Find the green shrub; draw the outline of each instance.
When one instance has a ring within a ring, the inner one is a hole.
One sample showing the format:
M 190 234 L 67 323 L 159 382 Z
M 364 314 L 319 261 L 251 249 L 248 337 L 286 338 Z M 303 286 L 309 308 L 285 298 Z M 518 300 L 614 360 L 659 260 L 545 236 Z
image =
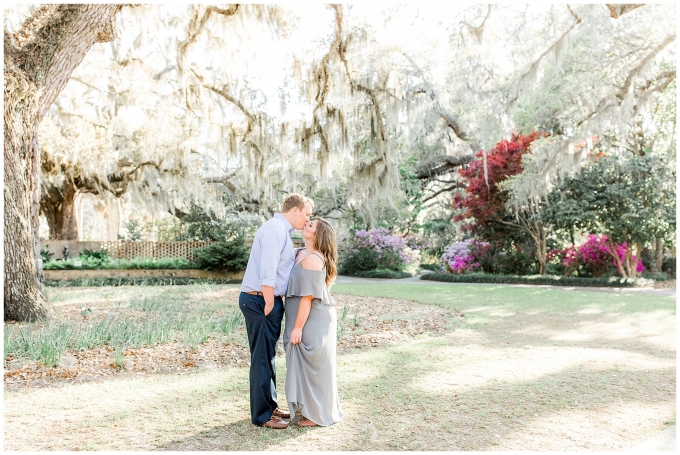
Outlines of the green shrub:
M 79 257 L 82 258 L 91 258 L 95 259 L 102 260 L 108 259 L 108 252 L 105 250 L 98 250 L 96 251 L 85 248 L 80 252 Z
M 199 248 L 193 250 L 194 258 L 194 264 L 198 269 L 213 270 L 222 270 L 232 272 L 239 272 L 245 270 L 249 257 L 249 250 L 244 244 L 243 237 L 238 237 L 233 240 L 225 242 L 221 242 L 209 245 Z
M 342 275 L 359 277 L 366 278 L 374 278 L 397 279 L 405 278 L 413 276 L 409 273 L 404 271 L 397 271 L 390 269 L 374 269 L 376 270 L 359 271 L 351 272 Z
M 99 259 L 89 256 L 83 256 L 85 257 L 80 257 L 63 260 L 50 260 L 43 265 L 43 270 L 78 270 L 83 269 L 87 270 L 110 269 L 117 268 L 111 259 L 107 257 L 104 259 Z M 83 264 L 79 267 L 75 266 L 75 261 L 79 261 Z
M 662 262 L 662 271 L 667 273 L 671 275 L 674 278 L 676 274 L 676 258 L 677 257 L 674 256 L 670 257 L 664 257 L 663 261 Z
M 111 286 L 157 286 L 180 285 L 207 284 L 238 284 L 243 280 L 222 278 L 172 278 L 156 277 L 142 278 L 120 277 L 118 278 L 95 278 L 93 279 L 87 278 L 71 280 L 58 280 L 44 279 L 43 285 L 50 287 L 88 287 Z
M 440 271 L 441 269 L 441 265 L 439 264 L 427 263 L 425 264 L 421 263 L 420 266 L 421 269 L 429 270 L 434 271 Z
M 529 275 L 538 271 L 535 257 L 529 247 L 519 244 L 509 243 L 502 245 L 493 245 L 483 250 L 481 255 L 478 260 L 484 272 L 494 274 L 521 275 Z
M 188 259 L 181 258 L 134 258 L 129 260 L 123 259 L 116 260 L 104 255 L 103 260 L 94 256 L 81 256 L 75 259 L 61 260 L 50 260 L 43 265 L 44 270 L 116 270 L 139 269 L 190 269 L 195 267 Z M 82 267 L 76 267 L 74 261 L 82 261 Z
M 416 270 L 421 260 L 420 251 L 416 245 L 413 236 L 404 237 L 390 234 L 389 229 L 381 228 L 354 231 L 348 240 L 341 242 L 340 255 L 340 272 L 344 274 L 362 271 L 381 269 L 388 269 L 396 271 L 402 271 L 406 269 Z
M 639 275 L 637 275 L 643 278 L 648 279 L 656 281 L 666 281 L 674 278 L 673 276 L 669 276 L 667 273 L 663 272 L 654 272 L 646 271 Z
M 373 270 L 378 267 L 378 254 L 374 249 L 366 248 L 360 248 L 341 258 L 340 271 L 341 274 L 348 274 L 357 272 Z
M 184 258 L 133 258 L 129 260 L 123 260 L 113 261 L 111 267 L 104 267 L 107 269 L 190 269 L 194 267 L 190 261 Z
M 627 279 L 616 277 L 608 277 L 592 278 L 569 276 L 541 275 L 502 275 L 481 273 L 459 274 L 461 275 L 437 273 L 436 272 L 420 276 L 422 280 L 464 283 L 516 284 L 568 286 L 601 287 L 623 287 L 646 286 L 653 284 L 653 280 L 643 278 Z

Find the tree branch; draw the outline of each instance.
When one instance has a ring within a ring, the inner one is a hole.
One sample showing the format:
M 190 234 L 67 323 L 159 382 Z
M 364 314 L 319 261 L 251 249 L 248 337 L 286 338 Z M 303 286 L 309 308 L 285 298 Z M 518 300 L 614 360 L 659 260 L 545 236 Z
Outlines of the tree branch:
M 203 180 L 207 183 L 221 183 L 226 184 L 227 181 L 232 178 L 237 174 L 240 169 L 236 169 L 228 173 L 223 176 L 207 177 Z
M 475 159 L 475 157 L 472 153 L 468 155 L 458 156 L 450 156 L 448 155 L 438 156 L 419 164 L 416 170 L 416 177 L 421 180 L 448 173 L 455 169 L 457 167 L 467 164 Z
M 573 11 L 569 5 L 566 5 L 569 11 L 576 21 L 550 46 L 533 62 L 527 71 L 518 78 L 514 84 L 518 88 L 522 82 L 531 75 L 535 73 L 541 61 L 548 55 L 556 49 L 571 31 L 573 29 L 582 22 L 582 19 Z M 510 100 L 511 105 L 520 95 L 516 94 L 514 99 Z
M 432 100 L 434 109 L 446 123 L 448 127 L 452 129 L 455 135 L 461 140 L 467 143 L 473 153 L 481 149 L 481 145 L 474 139 L 470 137 L 466 131 L 461 127 L 452 114 L 445 110 L 440 104 L 438 96 L 434 90 L 432 84 L 428 82 L 422 70 L 411 57 L 404 53 L 403 54 L 404 56 L 416 70 L 423 82 L 424 86 L 413 93 L 426 93 L 430 98 Z
M 606 4 L 606 5 L 610 12 L 610 16 L 615 19 L 616 19 L 625 14 L 639 7 L 644 6 L 644 4 Z
M 440 194 L 460 187 L 461 186 L 457 183 L 453 185 L 443 188 L 424 198 L 423 198 L 421 202 L 424 203 L 436 197 Z

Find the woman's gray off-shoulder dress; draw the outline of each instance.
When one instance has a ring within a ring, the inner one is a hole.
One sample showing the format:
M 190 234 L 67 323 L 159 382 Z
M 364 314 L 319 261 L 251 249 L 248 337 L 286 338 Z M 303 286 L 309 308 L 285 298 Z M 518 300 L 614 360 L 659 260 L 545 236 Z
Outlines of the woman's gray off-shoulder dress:
M 343 418 L 339 404 L 336 375 L 336 341 L 337 319 L 335 305 L 325 284 L 326 269 L 318 271 L 305 269 L 298 263 L 293 267 L 289 280 L 285 304 L 285 329 L 283 338 L 287 365 L 285 384 L 285 391 L 292 423 L 296 423 L 304 417 L 321 426 L 327 426 L 339 421 Z M 301 342 L 297 344 L 290 344 L 290 334 L 294 328 L 301 297 L 309 295 L 313 296 L 310 314 L 303 328 Z

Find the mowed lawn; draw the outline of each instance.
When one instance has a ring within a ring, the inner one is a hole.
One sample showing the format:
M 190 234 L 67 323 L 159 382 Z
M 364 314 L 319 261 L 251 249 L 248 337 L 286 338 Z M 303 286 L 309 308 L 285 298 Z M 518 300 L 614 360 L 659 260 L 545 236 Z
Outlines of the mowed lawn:
M 332 288 L 332 294 L 383 297 L 441 306 L 450 310 L 449 331 L 422 334 L 380 347 L 351 350 L 338 357 L 338 380 L 344 420 L 328 428 L 271 430 L 255 427 L 249 423 L 248 398 L 248 369 L 234 367 L 182 375 L 149 375 L 49 388 L 27 389 L 5 392 L 5 450 L 123 450 L 593 450 L 626 450 L 676 422 L 676 333 L 675 298 L 631 292 L 602 292 L 511 286 L 384 282 L 376 284 L 338 284 Z M 277 365 L 280 403 L 284 404 L 285 361 L 280 357 Z M 384 314 L 385 319 L 400 317 L 397 305 L 394 314 Z M 453 310 L 464 315 L 463 323 Z M 363 304 L 361 312 L 372 311 Z

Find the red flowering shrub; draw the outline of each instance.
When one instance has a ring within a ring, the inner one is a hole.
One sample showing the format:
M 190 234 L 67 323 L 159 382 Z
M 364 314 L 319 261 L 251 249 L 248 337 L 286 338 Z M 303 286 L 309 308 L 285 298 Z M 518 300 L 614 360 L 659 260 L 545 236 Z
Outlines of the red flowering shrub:
M 468 229 L 477 230 L 477 228 L 486 227 L 506 214 L 505 206 L 508 197 L 505 191 L 498 188 L 497 184 L 522 171 L 521 163 L 522 155 L 528 152 L 533 141 L 547 134 L 540 132 L 533 132 L 528 135 L 521 134 L 517 135 L 513 134 L 510 140 L 503 140 L 497 143 L 487 154 L 488 187 L 484 175 L 483 152 L 479 151 L 474 155 L 478 158 L 469 164 L 468 168 L 458 170 L 459 174 L 467 180 L 468 184 L 464 193 L 456 193 L 453 198 L 453 204 L 455 208 L 464 209 L 463 213 L 454 217 L 454 221 L 458 222 L 464 219 L 473 219 L 476 223 L 466 225 Z

